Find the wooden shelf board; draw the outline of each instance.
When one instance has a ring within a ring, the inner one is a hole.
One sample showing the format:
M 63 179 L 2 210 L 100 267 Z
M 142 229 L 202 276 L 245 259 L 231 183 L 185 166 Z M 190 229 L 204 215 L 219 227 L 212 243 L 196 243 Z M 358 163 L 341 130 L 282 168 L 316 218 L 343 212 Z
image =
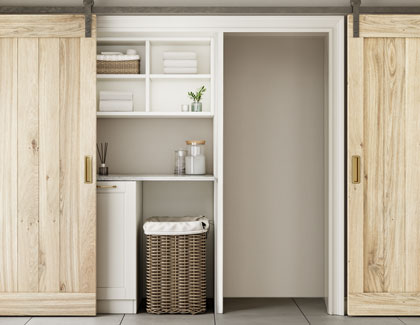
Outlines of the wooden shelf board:
M 162 174 L 112 174 L 105 176 L 97 175 L 97 181 L 215 181 L 216 179 L 214 175 L 184 175 Z
M 213 118 L 214 114 L 210 112 L 97 112 L 97 118 Z

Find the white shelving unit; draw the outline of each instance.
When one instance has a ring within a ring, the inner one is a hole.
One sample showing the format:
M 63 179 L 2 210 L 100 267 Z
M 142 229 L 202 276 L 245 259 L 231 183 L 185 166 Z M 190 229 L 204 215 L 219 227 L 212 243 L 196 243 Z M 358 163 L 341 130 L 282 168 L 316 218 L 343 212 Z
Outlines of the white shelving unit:
M 134 110 L 129 112 L 97 112 L 97 142 L 109 142 L 107 165 L 110 169 L 110 175 L 97 177 L 98 184 L 112 186 L 119 182 L 124 183 L 137 182 L 142 190 L 142 196 L 137 198 L 141 206 L 141 224 L 148 217 L 159 215 L 179 216 L 186 215 L 204 215 L 209 218 L 212 225 L 216 224 L 216 218 L 220 204 L 218 198 L 219 179 L 217 175 L 220 171 L 219 162 L 220 157 L 219 148 L 221 123 L 217 122 L 216 97 L 216 82 L 214 46 L 218 35 L 196 37 L 194 32 L 184 30 L 182 38 L 177 32 L 160 32 L 152 30 L 127 30 L 114 28 L 111 37 L 105 32 L 106 37 L 102 37 L 98 29 L 97 47 L 98 51 L 125 51 L 132 48 L 137 50 L 141 56 L 140 74 L 127 75 L 119 74 L 97 74 L 97 96 L 101 90 L 133 91 Z M 187 147 L 185 141 L 193 139 L 205 140 L 206 175 L 184 175 L 180 176 L 172 174 L 174 162 L 174 150 Z M 197 74 L 163 74 L 163 55 L 164 51 L 193 51 L 197 53 Z M 211 271 L 215 268 L 216 248 L 215 244 L 216 228 L 212 228 L 209 233 L 207 259 L 209 272 L 207 276 L 207 298 L 216 298 L 216 274 Z M 199 89 L 204 85 L 207 89 L 202 98 L 203 112 L 181 112 L 181 105 L 193 102 L 186 93 Z M 144 273 L 144 263 L 145 250 L 139 254 L 139 263 L 141 270 L 137 269 L 141 289 L 138 294 L 140 299 L 144 295 L 145 279 L 139 276 Z M 110 303 L 108 311 L 116 310 Z M 138 233 L 141 238 L 140 229 Z
M 213 39 L 208 37 L 98 37 L 98 51 L 125 51 L 129 48 L 137 49 L 141 58 L 140 74 L 97 74 L 98 83 L 97 87 L 98 97 L 100 91 L 109 89 L 132 91 L 134 95 L 134 112 L 97 112 L 97 118 L 212 118 L 214 114 L 214 62 Z M 164 51 L 193 51 L 197 53 L 198 65 L 198 74 L 163 74 L 163 55 Z M 181 104 L 191 104 L 191 99 L 187 96 L 188 91 L 194 91 L 204 85 L 208 89 L 203 97 L 203 112 L 181 112 Z

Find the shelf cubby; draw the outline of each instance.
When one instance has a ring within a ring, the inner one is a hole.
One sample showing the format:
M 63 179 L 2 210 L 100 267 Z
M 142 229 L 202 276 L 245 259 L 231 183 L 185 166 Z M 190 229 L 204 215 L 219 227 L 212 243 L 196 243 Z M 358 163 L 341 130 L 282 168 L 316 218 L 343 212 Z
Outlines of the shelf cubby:
M 209 80 L 191 79 L 177 79 L 173 80 L 167 79 L 157 79 L 150 82 L 150 112 L 181 112 L 181 104 L 191 104 L 191 100 L 188 96 L 188 91 L 195 91 L 204 85 L 207 89 L 203 96 L 202 101 L 203 112 L 211 112 L 211 92 Z
M 105 78 L 99 78 L 97 81 L 97 97 L 98 113 L 123 113 L 146 112 L 146 103 L 145 105 L 146 97 L 146 83 L 144 79 L 137 79 L 139 80 L 128 78 L 129 79 L 121 78 L 117 79 Z M 99 91 L 125 91 L 133 93 L 134 112 L 99 112 Z

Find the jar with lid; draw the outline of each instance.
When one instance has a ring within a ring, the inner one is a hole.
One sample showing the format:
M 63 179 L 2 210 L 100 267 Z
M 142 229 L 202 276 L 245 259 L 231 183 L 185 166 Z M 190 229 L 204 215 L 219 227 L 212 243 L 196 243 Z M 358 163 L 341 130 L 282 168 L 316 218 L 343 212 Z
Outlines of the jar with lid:
M 187 150 L 181 149 L 177 150 L 175 150 L 175 157 L 174 174 L 179 175 L 184 175 L 185 173 L 185 158 L 187 154 Z
M 185 159 L 186 174 L 193 175 L 202 175 L 206 173 L 205 162 L 204 150 L 205 140 L 188 140 L 186 142 L 188 149 L 188 154 Z

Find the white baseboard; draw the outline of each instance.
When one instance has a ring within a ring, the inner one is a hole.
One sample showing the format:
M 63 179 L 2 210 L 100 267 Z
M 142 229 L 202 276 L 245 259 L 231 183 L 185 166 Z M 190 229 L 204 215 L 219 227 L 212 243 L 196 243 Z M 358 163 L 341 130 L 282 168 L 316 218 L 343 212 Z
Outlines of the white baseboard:
M 124 313 L 131 314 L 136 314 L 137 312 L 137 307 L 138 305 L 137 300 L 97 300 L 97 313 L 114 314 L 120 314 Z

